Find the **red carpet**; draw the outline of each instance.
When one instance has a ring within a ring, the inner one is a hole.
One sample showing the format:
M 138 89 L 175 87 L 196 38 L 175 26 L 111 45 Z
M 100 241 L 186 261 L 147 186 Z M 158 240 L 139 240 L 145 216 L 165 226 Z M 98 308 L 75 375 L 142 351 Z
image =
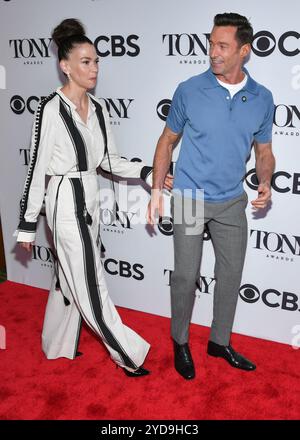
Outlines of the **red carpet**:
M 194 324 L 191 328 L 191 347 L 196 367 L 196 380 L 186 382 L 173 370 L 172 347 L 169 335 L 170 320 L 152 315 L 119 308 L 123 321 L 137 331 L 153 345 L 145 364 L 151 371 L 151 376 L 140 378 L 127 378 L 120 369 L 116 370 L 105 349 L 85 327 L 81 333 L 80 350 L 85 354 L 73 361 L 65 359 L 47 361 L 40 349 L 40 336 L 47 295 L 46 291 L 6 281 L 0 285 L 0 324 L 6 328 L 6 350 L 0 350 L 0 420 L 39 419 L 95 419 L 124 420 L 153 419 L 174 420 L 281 419 L 294 420 L 300 418 L 299 398 L 300 394 L 300 351 L 285 345 L 233 334 L 232 342 L 234 347 L 256 363 L 258 367 L 255 372 L 243 372 L 232 368 L 223 360 L 207 357 L 206 348 L 209 329 Z

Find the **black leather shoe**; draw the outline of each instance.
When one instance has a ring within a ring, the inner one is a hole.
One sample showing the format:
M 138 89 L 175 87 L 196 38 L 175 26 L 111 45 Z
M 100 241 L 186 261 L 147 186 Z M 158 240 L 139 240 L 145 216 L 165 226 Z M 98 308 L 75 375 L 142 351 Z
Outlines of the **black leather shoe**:
M 189 349 L 188 343 L 186 343 L 181 345 L 173 341 L 174 343 L 174 365 L 176 370 L 184 379 L 189 380 L 194 378 L 195 376 L 195 372 L 193 360 Z
M 217 357 L 221 357 L 224 359 L 233 367 L 248 371 L 252 371 L 256 369 L 255 365 L 247 359 L 235 351 L 230 345 L 224 346 L 217 344 L 212 341 L 208 341 L 207 353 L 211 356 Z
M 134 371 L 130 371 L 125 368 L 122 368 L 122 369 L 127 376 L 130 377 L 139 377 L 147 375 L 151 374 L 150 373 L 150 371 L 145 369 L 146 368 L 140 367 L 138 369 Z

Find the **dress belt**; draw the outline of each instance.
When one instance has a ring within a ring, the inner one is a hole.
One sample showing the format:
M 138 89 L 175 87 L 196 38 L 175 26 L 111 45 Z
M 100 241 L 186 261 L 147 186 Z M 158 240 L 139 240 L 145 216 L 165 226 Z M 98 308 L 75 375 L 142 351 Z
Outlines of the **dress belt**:
M 83 171 L 77 171 L 71 172 L 73 171 L 63 174 L 57 174 L 49 175 L 49 177 L 61 177 L 76 178 L 80 178 L 85 176 L 94 175 L 96 176 L 97 174 L 96 168 L 91 170 Z

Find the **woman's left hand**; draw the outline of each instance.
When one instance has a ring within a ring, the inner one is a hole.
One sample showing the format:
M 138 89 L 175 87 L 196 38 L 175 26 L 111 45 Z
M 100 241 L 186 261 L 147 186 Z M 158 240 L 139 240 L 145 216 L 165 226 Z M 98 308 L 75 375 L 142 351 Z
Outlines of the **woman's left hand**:
M 173 182 L 174 178 L 171 174 L 167 174 L 165 178 L 164 184 L 164 188 L 170 191 L 172 190 L 173 186 Z

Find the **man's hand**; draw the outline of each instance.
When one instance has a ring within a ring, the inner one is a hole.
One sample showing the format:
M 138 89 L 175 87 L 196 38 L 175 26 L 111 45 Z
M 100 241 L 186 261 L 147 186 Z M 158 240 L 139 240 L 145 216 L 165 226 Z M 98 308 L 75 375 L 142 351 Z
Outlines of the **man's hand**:
M 30 252 L 32 249 L 33 244 L 34 246 L 34 242 L 21 242 L 19 243 L 21 247 L 25 249 L 26 251 Z
M 163 216 L 164 208 L 163 195 L 161 190 L 157 189 L 152 189 L 151 194 L 151 199 L 148 205 L 147 214 L 147 222 L 152 225 L 158 224 L 159 218 Z
M 252 206 L 257 209 L 261 209 L 266 207 L 271 198 L 271 188 L 269 183 L 260 183 L 258 187 L 258 196 L 255 200 L 251 201 Z
M 255 209 L 261 209 L 266 207 L 271 198 L 271 188 L 270 184 L 274 170 L 275 166 L 275 160 L 274 156 L 272 152 L 272 146 L 271 142 L 262 144 L 257 142 L 254 144 L 256 159 L 256 173 L 258 180 L 260 183 L 258 187 L 258 195 L 257 199 L 253 200 L 251 203 Z

